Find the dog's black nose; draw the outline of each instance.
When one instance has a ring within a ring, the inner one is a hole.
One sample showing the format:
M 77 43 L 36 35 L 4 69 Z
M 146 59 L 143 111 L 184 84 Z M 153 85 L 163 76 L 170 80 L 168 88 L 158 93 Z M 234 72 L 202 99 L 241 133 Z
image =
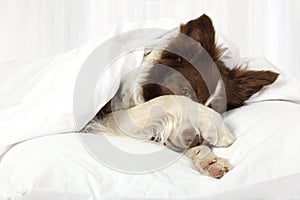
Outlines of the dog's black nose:
M 196 136 L 196 131 L 193 129 L 188 129 L 184 130 L 182 134 L 183 140 L 186 146 L 190 146 L 193 142 Z
M 202 144 L 203 140 L 199 134 L 197 134 L 197 132 L 193 129 L 187 129 L 185 130 L 184 130 L 182 134 L 182 138 L 186 146 L 190 147 L 194 147 Z

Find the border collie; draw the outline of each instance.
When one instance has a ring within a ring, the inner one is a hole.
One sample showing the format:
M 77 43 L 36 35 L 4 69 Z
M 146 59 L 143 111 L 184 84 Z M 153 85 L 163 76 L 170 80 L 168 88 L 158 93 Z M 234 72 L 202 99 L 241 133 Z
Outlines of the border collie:
M 159 142 L 176 151 L 185 153 L 193 162 L 195 167 L 202 173 L 220 179 L 231 167 L 227 160 L 219 158 L 212 153 L 210 146 L 228 146 L 234 142 L 235 137 L 224 124 L 220 114 L 228 110 L 243 106 L 245 101 L 264 87 L 273 83 L 277 78 L 279 74 L 271 71 L 253 71 L 237 66 L 230 70 L 220 58 L 221 52 L 215 41 L 215 31 L 211 19 L 205 14 L 198 18 L 181 25 L 178 35 L 170 39 L 164 49 L 153 49 L 144 56 L 143 64 L 147 63 L 151 67 L 142 67 L 127 76 L 122 80 L 121 85 L 115 96 L 101 109 L 94 120 L 85 127 L 85 132 L 94 132 L 99 133 L 103 131 L 118 134 L 129 134 L 138 137 Z

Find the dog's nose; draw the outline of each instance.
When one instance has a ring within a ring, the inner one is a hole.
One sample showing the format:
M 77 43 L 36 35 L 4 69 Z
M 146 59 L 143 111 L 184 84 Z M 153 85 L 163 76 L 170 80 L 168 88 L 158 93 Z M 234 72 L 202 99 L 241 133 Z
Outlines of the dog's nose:
M 193 142 L 196 136 L 196 131 L 193 129 L 188 129 L 184 130 L 182 134 L 183 140 L 186 146 L 190 146 Z
M 184 143 L 187 147 L 191 147 L 191 148 L 202 144 L 203 142 L 203 140 L 202 138 L 199 134 L 198 135 L 194 129 L 188 129 L 184 130 L 182 134 L 182 138 L 184 142 Z

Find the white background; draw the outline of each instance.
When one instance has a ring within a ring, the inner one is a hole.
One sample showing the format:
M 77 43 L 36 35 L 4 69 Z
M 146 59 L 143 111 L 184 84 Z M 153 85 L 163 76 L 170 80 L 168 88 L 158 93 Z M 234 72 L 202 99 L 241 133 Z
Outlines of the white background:
M 12 60 L 29 60 L 54 55 L 71 49 L 89 40 L 94 39 L 106 33 L 114 26 L 128 22 L 137 22 L 152 19 L 159 19 L 164 18 L 184 21 L 197 17 L 203 13 L 208 14 L 229 39 L 233 40 L 240 48 L 241 56 L 264 56 L 281 69 L 300 80 L 300 67 L 298 61 L 300 54 L 298 48 L 300 44 L 300 1 L 296 0 L 192 0 L 186 1 L 176 0 L 55 0 L 0 0 L 0 63 Z

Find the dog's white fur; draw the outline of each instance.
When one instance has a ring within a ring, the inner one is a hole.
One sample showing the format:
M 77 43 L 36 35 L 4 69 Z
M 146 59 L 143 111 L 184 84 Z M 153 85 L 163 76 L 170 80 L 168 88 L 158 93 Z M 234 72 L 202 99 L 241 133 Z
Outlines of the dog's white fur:
M 205 141 L 202 145 L 189 149 L 186 153 L 188 157 L 192 159 L 195 167 L 204 174 L 214 176 L 216 179 L 221 177 L 232 167 L 226 160 L 216 157 L 205 144 L 220 147 L 228 146 L 234 142 L 235 136 L 229 130 L 224 123 L 220 114 L 211 109 L 192 100 L 184 96 L 166 95 L 154 99 L 126 110 L 120 110 L 109 114 L 100 120 L 95 119 L 84 128 L 83 132 L 106 133 L 123 136 L 128 136 L 147 141 L 151 139 L 162 144 L 164 143 L 173 150 L 180 151 L 185 151 L 190 147 L 178 140 L 186 129 L 193 129 L 197 135 L 200 135 Z M 216 174 L 210 174 L 210 168 L 216 168 L 220 172 Z M 210 163 L 205 166 L 198 163 Z
M 155 49 L 151 51 L 150 50 L 149 54 L 145 55 L 142 62 L 141 66 L 137 69 L 127 74 L 122 80 L 120 88 L 117 95 L 115 95 L 120 97 L 116 97 L 114 102 L 112 102 L 115 111 L 116 110 L 122 110 L 130 108 L 141 104 L 145 102 L 144 98 L 142 94 L 142 86 L 140 85 L 146 81 L 149 74 L 149 71 L 153 65 L 154 62 L 160 58 L 162 52 L 163 51 L 159 49 Z
M 179 134 L 188 127 L 196 130 L 206 141 L 215 146 L 227 146 L 231 144 L 234 137 L 233 135 L 225 125 L 219 113 L 218 113 L 211 109 L 193 101 L 188 98 L 183 96 L 166 95 L 154 99 L 127 110 L 120 110 L 107 115 L 106 117 L 100 120 L 95 119 L 84 128 L 88 132 L 110 132 L 117 135 L 130 135 L 141 138 L 148 139 L 159 134 L 162 144 L 172 134 Z

